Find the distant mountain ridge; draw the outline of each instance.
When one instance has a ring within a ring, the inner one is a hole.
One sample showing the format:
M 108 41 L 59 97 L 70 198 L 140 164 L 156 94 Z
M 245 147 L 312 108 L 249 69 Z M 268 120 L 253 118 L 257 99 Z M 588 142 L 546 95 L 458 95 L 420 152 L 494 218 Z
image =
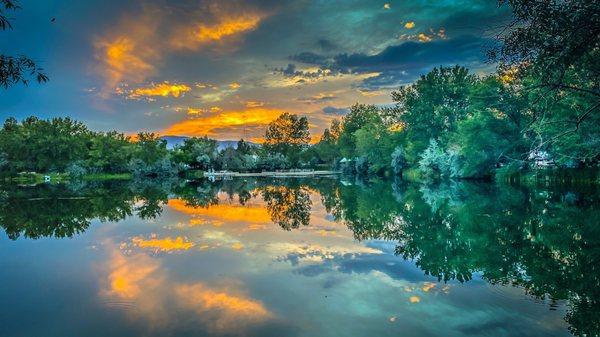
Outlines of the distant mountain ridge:
M 184 136 L 161 136 L 160 139 L 166 140 L 168 149 L 172 149 L 177 146 L 182 145 L 185 141 L 185 140 L 191 138 Z M 218 150 L 220 151 L 230 147 L 236 149 L 238 140 L 217 140 Z M 250 142 L 246 143 L 253 145 L 258 145 L 258 144 Z

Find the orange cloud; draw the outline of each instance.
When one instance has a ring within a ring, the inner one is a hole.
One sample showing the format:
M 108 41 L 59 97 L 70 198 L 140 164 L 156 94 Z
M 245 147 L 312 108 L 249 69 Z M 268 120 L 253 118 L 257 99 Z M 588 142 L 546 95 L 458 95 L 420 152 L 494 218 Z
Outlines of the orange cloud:
M 224 223 L 233 223 L 271 224 L 271 219 L 267 210 L 264 206 L 255 204 L 248 204 L 244 206 L 233 204 L 220 204 L 204 208 L 187 206 L 184 201 L 177 199 L 172 199 L 168 201 L 169 208 L 193 217 L 193 222 L 203 224 L 216 221 L 217 224 Z
M 176 287 L 175 292 L 181 304 L 186 307 L 195 311 L 213 324 L 213 328 L 223 331 L 233 331 L 239 328 L 252 323 L 259 323 L 272 317 L 272 315 L 261 302 L 244 296 L 239 294 L 233 294 L 228 291 L 220 291 L 208 288 L 203 283 L 198 283 L 190 285 L 183 284 Z
M 171 96 L 176 98 L 181 96 L 184 93 L 191 91 L 191 87 L 185 84 L 172 84 L 167 81 L 157 84 L 152 84 L 151 86 L 134 89 L 130 91 L 127 97 L 133 99 L 138 99 L 144 97 L 149 97 L 160 96 L 164 97 Z
M 161 58 L 159 52 L 155 48 L 156 44 L 154 42 L 160 16 L 155 10 L 145 8 L 141 14 L 135 17 L 125 17 L 109 32 L 93 41 L 95 52 L 95 58 L 99 62 L 96 69 L 105 80 L 105 85 L 103 89 L 103 95 L 112 92 L 122 82 L 129 81 L 138 83 L 143 81 L 149 76 L 154 74 L 156 70 L 155 63 Z
M 436 286 L 436 284 L 432 282 L 425 282 L 422 287 L 421 289 L 425 292 L 429 292 L 430 290 L 435 288 Z
M 430 36 L 423 33 L 419 33 L 421 34 L 418 34 L 418 40 L 421 42 L 428 42 L 432 41 L 433 38 Z
M 177 317 L 175 313 L 181 309 L 193 312 L 211 329 L 224 333 L 239 332 L 254 324 L 259 324 L 274 316 L 260 301 L 250 298 L 237 289 L 241 286 L 233 282 L 226 288 L 214 288 L 200 282 L 194 283 L 181 283 L 169 276 L 165 269 L 161 267 L 160 261 L 144 254 L 124 255 L 115 245 L 110 245 L 111 257 L 107 264 L 108 278 L 101 280 L 102 288 L 99 294 L 105 300 L 107 305 L 123 307 L 132 302 L 136 310 L 126 311 L 134 319 L 145 318 L 151 326 L 164 326 L 170 324 L 177 323 Z
M 140 297 L 144 289 L 155 286 L 163 280 L 153 277 L 159 268 L 159 263 L 146 255 L 140 254 L 127 258 L 121 254 L 119 250 L 112 251 L 112 257 L 108 264 L 110 272 L 109 272 L 106 289 L 102 290 L 103 295 L 125 299 L 134 299 Z
M 197 50 L 200 46 L 211 43 L 223 43 L 233 41 L 242 34 L 256 29 L 266 14 L 258 12 L 252 9 L 244 9 L 244 13 L 232 14 L 230 9 L 222 8 L 218 5 L 210 7 L 210 13 L 203 12 L 185 16 L 189 13 L 172 13 L 156 6 L 145 5 L 139 14 L 127 14 L 109 30 L 94 40 L 95 56 L 98 63 L 96 69 L 105 80 L 104 95 L 114 91 L 119 84 L 131 82 L 140 83 L 156 73 L 158 64 L 166 54 L 184 49 Z M 170 15 L 185 20 L 172 26 L 167 19 Z M 212 23 L 206 23 L 207 14 L 215 17 Z M 198 15 L 203 19 L 198 23 Z
M 242 127 L 265 126 L 278 117 L 282 112 L 282 110 L 262 108 L 250 108 L 250 109 L 238 111 L 227 111 L 207 116 L 200 116 L 196 118 L 184 120 L 176 123 L 161 131 L 161 134 L 196 136 L 222 136 L 225 129 L 234 129 Z
M 187 114 L 191 116 L 196 116 L 207 113 L 217 113 L 222 111 L 223 110 L 219 107 L 217 106 L 213 106 L 209 108 L 196 108 L 188 107 L 187 110 Z
M 188 250 L 194 247 L 195 244 L 182 237 L 178 237 L 174 238 L 168 237 L 162 239 L 152 238 L 148 239 L 144 239 L 140 237 L 134 237 L 131 241 L 135 246 L 142 248 L 151 248 L 157 251 L 165 252 L 181 250 Z
M 242 34 L 256 29 L 265 16 L 264 14 L 247 12 L 247 13 L 234 15 L 230 14 L 222 15 L 216 19 L 216 22 L 209 24 L 203 22 L 179 29 L 171 40 L 171 45 L 177 49 L 186 49 L 195 50 L 204 45 L 212 43 L 222 42 L 227 39 L 231 39 L 237 37 Z

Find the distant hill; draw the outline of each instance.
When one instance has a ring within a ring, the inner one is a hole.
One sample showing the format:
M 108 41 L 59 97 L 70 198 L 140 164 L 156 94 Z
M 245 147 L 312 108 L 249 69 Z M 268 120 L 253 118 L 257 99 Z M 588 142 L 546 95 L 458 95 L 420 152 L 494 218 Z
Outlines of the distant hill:
M 186 139 L 190 137 L 180 136 L 162 136 L 161 139 L 167 140 L 167 148 L 172 149 L 176 146 L 182 145 Z M 237 148 L 237 140 L 217 140 L 218 148 L 219 152 L 220 151 L 228 147 Z M 250 142 L 246 142 L 249 144 L 258 146 L 258 144 Z

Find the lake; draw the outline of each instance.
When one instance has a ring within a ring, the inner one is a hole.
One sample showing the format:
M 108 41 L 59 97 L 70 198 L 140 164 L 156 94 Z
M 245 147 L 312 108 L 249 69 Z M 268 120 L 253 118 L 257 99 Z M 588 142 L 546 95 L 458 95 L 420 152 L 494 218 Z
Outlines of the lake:
M 597 188 L 587 186 L 529 187 L 482 183 L 453 182 L 425 185 L 386 181 L 363 182 L 345 178 L 275 179 L 245 179 L 218 181 L 83 182 L 64 185 L 2 186 L 0 193 L 0 301 L 0 336 L 263 336 L 547 336 L 598 335 L 600 329 L 600 200 Z

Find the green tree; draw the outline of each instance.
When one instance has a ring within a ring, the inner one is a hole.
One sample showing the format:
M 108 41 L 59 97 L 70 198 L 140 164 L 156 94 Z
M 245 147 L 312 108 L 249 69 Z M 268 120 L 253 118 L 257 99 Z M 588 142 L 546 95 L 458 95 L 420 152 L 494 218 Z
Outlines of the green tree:
M 340 157 L 339 148 L 337 143 L 341 132 L 341 124 L 338 119 L 334 119 L 331 123 L 330 127 L 325 129 L 321 137 L 319 142 L 313 146 L 313 150 L 311 153 L 315 158 L 317 162 L 324 164 L 328 164 L 333 165 L 336 159 Z
M 200 138 L 194 137 L 186 139 L 182 145 L 173 150 L 174 160 L 179 163 L 183 163 L 193 169 L 205 170 L 216 167 L 218 154 L 218 148 L 217 141 L 209 138 L 205 136 Z
M 353 158 L 359 155 L 356 150 L 356 141 L 355 132 L 367 125 L 378 125 L 383 123 L 383 122 L 379 113 L 379 109 L 373 105 L 368 105 L 356 104 L 350 108 L 350 112 L 343 117 L 341 129 L 338 139 L 338 145 L 340 150 L 340 154 L 344 157 Z
M 363 126 L 354 133 L 354 137 L 356 145 L 356 153 L 368 163 L 368 171 L 373 174 L 378 174 L 382 173 L 390 167 L 391 157 L 397 143 L 397 135 L 393 132 L 389 131 L 387 127 L 381 123 L 370 123 Z
M 48 78 L 41 67 L 38 66 L 33 60 L 28 57 L 23 55 L 17 56 L 13 56 L 0 54 L 0 85 L 6 89 L 10 86 L 21 83 L 27 85 L 29 82 L 29 77 L 32 76 L 40 83 L 47 82 Z M 0 30 L 4 31 L 8 29 L 12 29 L 11 19 L 7 17 L 8 13 L 21 9 L 21 8 L 16 0 L 0 0 Z
M 471 87 L 474 83 L 476 78 L 463 67 L 456 66 L 451 68 L 445 67 L 436 68 L 427 74 L 422 76 L 413 84 L 392 93 L 392 97 L 396 105 L 394 110 L 397 122 L 401 124 L 405 133 L 405 149 L 407 161 L 413 164 L 417 162 L 419 156 L 428 146 L 430 139 L 439 139 L 443 148 L 446 144 L 448 134 L 456 129 L 458 121 L 466 117 L 469 113 L 469 95 Z
M 600 132 L 598 127 L 600 104 L 600 64 L 597 60 L 600 56 L 600 8 L 597 1 L 589 0 L 546 1 L 516 0 L 501 0 L 501 4 L 510 6 L 514 19 L 507 25 L 501 28 L 504 34 L 498 34 L 498 45 L 491 49 L 489 53 L 490 59 L 500 63 L 500 69 L 511 76 L 521 80 L 516 82 L 531 96 L 535 106 L 540 102 L 549 101 L 550 109 L 538 106 L 529 130 L 535 134 L 536 140 L 534 151 L 546 151 L 553 154 L 555 160 L 559 163 L 574 165 L 584 164 L 594 166 L 600 158 Z
M 158 136 L 152 133 L 142 133 L 144 132 L 138 134 L 135 144 L 133 159 L 129 163 L 130 170 L 137 176 L 167 176 L 175 174 L 176 170 L 171 161 L 170 154 L 166 146 L 166 141 L 162 139 Z
M 132 159 L 134 146 L 131 142 L 129 137 L 115 131 L 103 133 L 97 133 L 92 136 L 88 154 L 87 155 L 87 166 L 97 172 L 106 172 L 111 173 L 126 172 L 130 161 Z
M 300 117 L 294 114 L 284 113 L 268 125 L 265 136 L 264 146 L 270 153 L 280 153 L 287 157 L 294 166 L 298 164 L 301 150 L 308 146 L 310 139 L 310 135 L 308 127 L 308 121 L 306 117 Z
M 0 133 L 0 152 L 4 153 L 10 170 L 14 172 L 27 171 L 47 172 L 52 171 L 64 171 L 71 163 L 84 160 L 88 151 L 88 147 L 92 134 L 85 125 L 69 118 L 55 118 L 48 120 L 42 120 L 32 116 L 25 119 L 19 124 L 13 117 L 6 120 Z

